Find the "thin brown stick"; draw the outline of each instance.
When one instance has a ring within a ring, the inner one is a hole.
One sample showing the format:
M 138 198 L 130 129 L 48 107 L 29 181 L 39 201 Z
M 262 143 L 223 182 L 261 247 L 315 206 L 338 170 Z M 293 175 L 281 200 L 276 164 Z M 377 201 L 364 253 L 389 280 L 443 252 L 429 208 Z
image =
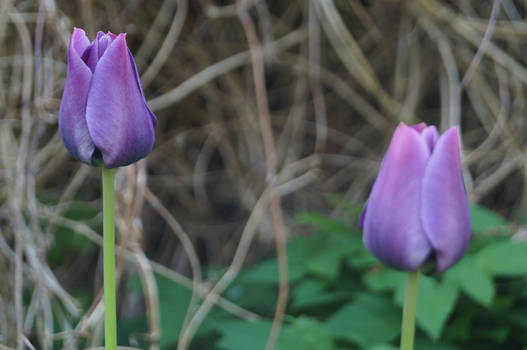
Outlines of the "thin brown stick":
M 459 90 L 462 90 L 470 82 L 471 78 L 478 66 L 481 61 L 486 50 L 490 42 L 496 24 L 496 20 L 498 15 L 502 0 L 494 0 L 493 5 L 489 19 L 487 28 L 476 53 L 463 77 L 459 86 Z
M 177 0 L 178 5 L 176 15 L 175 15 L 169 30 L 162 44 L 153 60 L 141 77 L 142 84 L 146 88 L 153 80 L 157 75 L 159 71 L 167 60 L 169 55 L 178 39 L 182 29 L 186 17 L 188 6 L 188 0 Z
M 25 181 L 26 164 L 29 145 L 29 139 L 31 130 L 30 101 L 32 81 L 33 66 L 31 58 L 32 54 L 30 34 L 26 25 L 18 16 L 18 14 L 14 8 L 9 9 L 14 12 L 10 15 L 14 22 L 21 40 L 24 56 L 23 86 L 22 91 L 22 109 L 21 114 L 22 124 L 22 128 L 16 164 L 16 181 L 13 195 L 14 199 L 11 203 L 14 217 L 15 247 L 16 260 L 15 265 L 15 278 L 14 289 L 17 343 L 17 350 L 23 350 L 24 346 L 23 319 L 22 291 L 23 285 L 23 262 L 24 238 L 25 234 L 24 229 L 25 224 L 22 216 Z
M 309 25 L 309 76 L 311 92 L 313 97 L 313 104 L 316 121 L 315 153 L 323 153 L 325 148 L 327 137 L 327 125 L 326 106 L 320 83 L 320 28 L 315 11 L 315 6 L 311 0 L 309 3 L 309 13 L 308 17 Z
M 275 310 L 272 327 L 266 345 L 266 350 L 270 350 L 274 349 L 281 327 L 287 304 L 287 300 L 289 291 L 288 276 L 288 267 L 286 241 L 286 231 L 283 219 L 283 215 L 280 196 L 276 188 L 276 169 L 277 165 L 276 152 L 272 129 L 266 89 L 264 69 L 264 58 L 261 45 L 256 30 L 254 23 L 248 12 L 247 4 L 242 0 L 238 0 L 238 16 L 243 26 L 250 50 L 252 64 L 253 78 L 259 118 L 261 135 L 263 141 L 266 161 L 267 179 L 269 186 L 269 192 L 271 207 L 271 214 L 275 240 L 279 270 L 279 283 L 278 298 Z
M 193 279 L 193 287 L 190 302 L 186 312 L 182 328 L 179 334 L 184 334 L 187 327 L 190 321 L 192 311 L 197 303 L 198 299 L 198 293 L 201 283 L 201 269 L 200 262 L 191 240 L 187 233 L 183 229 L 176 219 L 154 194 L 145 186 L 145 198 L 154 209 L 159 213 L 172 229 L 182 244 L 191 266 Z M 183 342 L 183 335 L 178 338 L 180 344 Z M 182 345 L 178 345 L 178 349 L 184 349 L 187 347 L 181 347 Z
M 242 235 L 231 264 L 223 276 L 218 281 L 208 294 L 203 302 L 195 313 L 182 335 L 177 348 L 183 349 L 187 348 L 193 336 L 213 306 L 218 302 L 221 293 L 225 290 L 238 274 L 247 255 L 248 251 L 263 215 L 269 200 L 269 191 L 267 188 L 262 194 L 256 203 L 244 228 Z

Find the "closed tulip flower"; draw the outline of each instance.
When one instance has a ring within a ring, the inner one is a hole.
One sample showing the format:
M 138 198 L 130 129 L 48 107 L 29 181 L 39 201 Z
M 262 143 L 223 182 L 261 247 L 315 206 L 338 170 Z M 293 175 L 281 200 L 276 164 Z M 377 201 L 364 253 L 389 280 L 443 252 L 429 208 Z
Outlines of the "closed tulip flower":
M 59 131 L 64 144 L 71 155 L 79 161 L 94 165 L 102 165 L 106 168 L 113 168 L 130 164 L 144 157 L 151 151 L 155 138 L 154 130 L 157 120 L 147 105 L 135 63 L 126 43 L 125 34 L 99 33 L 91 44 L 82 29 L 75 28 L 71 37 L 68 53 L 68 68 L 64 91 L 59 113 Z
M 396 129 L 365 208 L 360 216 L 360 225 L 363 230 L 363 239 L 367 249 L 386 265 L 399 270 L 416 271 L 424 264 L 429 262 L 433 263 L 437 272 L 442 272 L 454 264 L 463 256 L 470 239 L 470 218 L 468 202 L 462 174 L 458 128 L 453 126 L 440 136 L 434 126 L 427 126 L 423 123 L 413 126 L 408 126 L 402 123 Z

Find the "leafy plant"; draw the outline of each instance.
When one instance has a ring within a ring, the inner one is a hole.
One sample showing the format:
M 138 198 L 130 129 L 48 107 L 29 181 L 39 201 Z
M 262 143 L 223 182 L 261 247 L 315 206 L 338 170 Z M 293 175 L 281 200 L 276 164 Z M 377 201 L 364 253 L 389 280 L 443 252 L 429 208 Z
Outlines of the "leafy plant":
M 314 232 L 310 235 L 298 234 L 288 243 L 289 273 L 291 291 L 285 320 L 276 346 L 278 350 L 298 349 L 337 350 L 351 349 L 388 350 L 398 349 L 401 309 L 404 292 L 405 274 L 384 267 L 364 249 L 359 229 L 345 221 L 332 219 L 317 213 L 303 213 L 296 218 L 301 227 L 309 227 Z M 512 241 L 508 222 L 502 217 L 478 205 L 471 208 L 473 238 L 466 256 L 454 267 L 441 276 L 422 276 L 419 289 L 416 349 L 439 350 L 474 349 L 520 349 L 527 344 L 527 244 Z M 251 267 L 244 270 L 224 295 L 233 302 L 262 316 L 261 320 L 254 322 L 244 321 L 216 308 L 210 313 L 197 336 L 195 348 L 226 350 L 263 349 L 270 331 L 278 283 L 278 267 L 275 257 L 270 257 Z M 161 343 L 163 349 L 174 349 L 189 295 L 175 282 L 159 278 L 159 283 L 163 337 Z M 350 207 L 355 220 L 358 212 L 355 207 Z

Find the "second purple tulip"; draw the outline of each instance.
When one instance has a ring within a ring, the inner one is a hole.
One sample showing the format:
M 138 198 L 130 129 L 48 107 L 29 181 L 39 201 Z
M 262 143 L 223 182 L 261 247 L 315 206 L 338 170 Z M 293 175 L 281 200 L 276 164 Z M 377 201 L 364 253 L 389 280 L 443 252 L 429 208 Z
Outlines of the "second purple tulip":
M 463 255 L 470 240 L 470 218 L 468 202 L 462 174 L 459 136 L 457 127 L 450 128 L 441 137 L 434 126 L 427 126 L 423 123 L 413 126 L 408 126 L 402 123 L 396 129 L 367 203 L 360 217 L 360 224 L 364 234 L 363 238 L 366 248 L 386 265 L 399 270 L 416 271 L 427 262 L 432 262 L 439 273 L 454 265 Z

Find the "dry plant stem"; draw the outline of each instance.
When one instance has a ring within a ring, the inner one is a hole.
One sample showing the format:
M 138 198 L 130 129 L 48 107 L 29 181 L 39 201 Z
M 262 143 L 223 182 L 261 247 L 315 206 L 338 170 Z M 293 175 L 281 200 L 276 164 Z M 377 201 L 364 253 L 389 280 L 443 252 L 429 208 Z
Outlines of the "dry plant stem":
M 136 192 L 128 222 L 133 232 L 132 250 L 135 251 L 138 269 L 139 269 L 145 292 L 146 300 L 145 300 L 149 330 L 150 350 L 159 350 L 159 341 L 161 337 L 161 324 L 160 309 L 157 285 L 152 265 L 144 252 L 141 248 L 139 240 L 139 231 L 142 232 L 141 225 L 136 225 L 140 220 L 140 214 L 142 210 L 144 202 L 144 194 L 146 187 L 146 180 L 147 176 L 146 165 L 146 160 L 144 159 L 137 163 L 135 167 L 137 171 Z
M 208 294 L 205 299 L 196 312 L 189 323 L 182 336 L 183 339 L 180 344 L 181 349 L 186 349 L 191 339 L 203 321 L 206 316 L 212 308 L 218 302 L 221 293 L 225 290 L 238 274 L 247 255 L 250 246 L 269 200 L 269 189 L 267 188 L 262 194 L 256 203 L 244 228 L 242 235 L 231 264 L 223 276 L 219 280 Z
M 17 350 L 23 350 L 24 346 L 23 321 L 22 289 L 23 285 L 23 262 L 22 258 L 24 246 L 25 226 L 24 220 L 22 215 L 23 203 L 26 191 L 24 190 L 26 183 L 26 179 L 25 175 L 30 133 L 31 129 L 31 119 L 29 107 L 29 103 L 31 94 L 31 84 L 33 62 L 31 58 L 32 54 L 30 35 L 28 29 L 23 22 L 14 8 L 10 7 L 11 16 L 15 24 L 21 40 L 24 53 L 24 65 L 22 95 L 22 110 L 21 115 L 22 123 L 22 127 L 16 165 L 16 181 L 13 195 L 12 208 L 14 220 L 15 244 L 15 252 L 16 256 L 15 267 L 15 278 L 14 289 L 17 345 Z
M 410 122 L 416 118 L 412 115 L 403 109 L 399 102 L 395 100 L 384 90 L 377 77 L 374 70 L 365 55 L 360 46 L 346 26 L 343 19 L 332 0 L 319 1 L 311 0 L 315 5 L 319 16 L 319 20 L 329 40 L 338 56 L 353 78 L 378 101 L 386 113 L 396 116 L 400 121 Z
M 0 350 L 16 350 L 14 349 L 4 345 L 0 344 Z
M 448 99 L 447 99 L 444 107 L 448 109 L 448 122 L 443 124 L 443 130 L 453 125 L 460 125 L 461 96 L 459 86 L 460 86 L 458 68 L 453 54 L 451 45 L 447 38 L 439 29 L 436 25 L 425 16 L 421 16 L 420 21 L 421 25 L 429 35 L 436 43 L 446 72 L 448 84 Z
M 242 66 L 251 60 L 249 52 L 245 51 L 234 55 L 211 65 L 187 79 L 175 88 L 168 91 L 167 92 L 148 101 L 151 110 L 155 112 L 168 107 L 178 102 L 194 91 L 200 88 L 205 84 L 217 78 L 222 75 Z M 277 52 L 286 50 L 299 43 L 305 38 L 305 32 L 302 30 L 296 30 L 271 43 L 264 46 L 264 51 L 269 52 Z
M 474 57 L 465 73 L 461 82 L 459 86 L 459 93 L 468 84 L 477 67 L 481 61 L 486 50 L 489 44 L 496 24 L 496 20 L 498 15 L 502 0 L 494 0 L 493 6 L 491 12 L 489 19 L 488 25 L 483 38 Z
M 151 206 L 158 211 L 158 212 L 169 225 L 179 239 L 183 246 L 186 254 L 190 262 L 193 278 L 192 294 L 189 307 L 187 310 L 182 327 L 178 343 L 178 349 L 185 349 L 187 345 L 184 338 L 185 331 L 190 321 L 191 313 L 197 303 L 198 293 L 201 283 L 201 268 L 198 256 L 193 246 L 191 239 L 167 208 L 163 206 L 161 202 L 149 189 L 145 187 L 145 197 Z
M 149 26 L 148 32 L 144 37 L 139 48 L 134 53 L 134 59 L 139 71 L 143 71 L 145 64 L 151 53 L 157 49 L 155 46 L 160 38 L 160 33 L 163 33 L 164 29 L 169 23 L 171 18 L 170 14 L 175 10 L 177 4 L 176 1 L 170 0 L 164 0 L 161 6 L 160 5 L 155 18 Z
M 309 6 L 309 68 L 310 76 L 309 76 L 311 92 L 313 97 L 313 103 L 316 121 L 316 129 L 315 152 L 320 153 L 324 152 L 327 136 L 327 124 L 326 107 L 324 97 L 320 83 L 320 28 L 315 11 L 315 6 L 311 0 Z
M 178 5 L 177 7 L 177 11 L 166 37 L 153 60 L 141 77 L 141 81 L 144 88 L 148 86 L 157 75 L 159 71 L 167 60 L 181 32 L 186 17 L 188 6 L 188 0 L 177 0 Z
M 291 164 L 282 171 L 280 178 L 285 180 L 278 188 L 281 196 L 287 195 L 298 190 L 316 180 L 316 169 L 311 169 L 307 173 L 291 179 L 295 172 L 303 169 L 309 164 L 318 162 L 317 158 L 309 157 Z M 102 240 L 100 236 L 88 226 L 81 222 L 70 220 L 58 215 L 56 211 L 42 207 L 39 209 L 43 218 L 49 218 L 54 220 L 58 224 L 70 228 L 75 232 L 85 237 L 97 245 L 102 246 Z M 234 315 L 248 321 L 260 320 L 259 316 L 234 304 L 223 298 L 219 297 L 217 301 L 218 305 Z M 192 289 L 192 281 L 176 272 L 164 266 L 152 261 L 149 261 L 154 271 L 178 283 L 187 288 Z M 123 254 L 126 259 L 130 261 L 134 260 L 133 252 L 117 246 L 118 254 Z M 207 296 L 207 288 L 201 285 L 198 291 L 200 296 Z M 235 260 L 238 261 L 243 260 L 243 257 Z M 148 196 L 147 192 L 144 196 Z M 144 190 L 152 192 L 147 189 Z
M 56 223 L 69 228 L 78 234 L 85 237 L 98 246 L 102 246 L 103 243 L 100 235 L 85 224 L 81 222 L 71 220 L 57 215 L 55 212 L 48 209 L 41 208 L 40 210 L 43 218 L 53 218 Z M 149 261 L 154 271 L 159 274 L 191 290 L 194 282 L 182 275 L 160 264 L 153 261 Z M 252 321 L 260 319 L 260 316 L 242 308 L 225 299 L 220 297 L 217 301 L 218 305 L 223 308 L 228 312 L 240 318 L 248 321 Z M 135 258 L 132 251 L 125 249 L 121 247 L 117 247 L 118 254 L 123 254 L 128 261 L 134 261 Z M 205 297 L 208 295 L 208 291 L 205 286 L 201 285 L 198 291 L 201 297 Z
M 15 246 L 15 258 L 16 256 L 15 265 L 15 279 L 14 288 L 15 308 L 16 322 L 17 344 L 17 350 L 23 350 L 23 340 L 24 336 L 23 331 L 23 317 L 22 298 L 23 276 L 23 263 L 22 259 L 23 251 L 23 233 L 20 229 L 16 237 Z
M 279 334 L 287 304 L 287 299 L 289 290 L 288 279 L 288 269 L 286 241 L 286 235 L 281 204 L 280 196 L 276 188 L 276 171 L 277 161 L 267 97 L 264 69 L 264 58 L 261 45 L 256 30 L 254 23 L 248 12 L 246 3 L 242 0 L 238 1 L 238 15 L 244 29 L 250 50 L 252 65 L 254 85 L 256 97 L 259 118 L 261 135 L 263 140 L 267 170 L 267 180 L 269 184 L 269 193 L 271 205 L 271 212 L 279 270 L 279 286 L 278 297 L 272 326 L 265 350 L 273 350 Z
M 116 222 L 120 232 L 124 233 L 120 241 L 120 246 L 129 248 L 133 253 L 133 262 L 138 272 L 144 293 L 144 300 L 147 317 L 148 329 L 147 339 L 150 344 L 149 350 L 158 350 L 161 331 L 159 309 L 158 291 L 151 263 L 146 257 L 145 254 L 141 248 L 139 240 L 142 235 L 142 227 L 140 214 L 144 203 L 144 189 L 146 185 L 146 160 L 142 159 L 133 165 L 125 168 L 119 172 L 120 177 L 125 178 L 127 181 L 116 182 L 124 188 L 118 187 L 116 191 L 118 193 L 117 202 L 123 204 L 117 207 Z M 119 250 L 117 262 L 117 271 L 123 270 L 128 265 L 123 262 L 129 258 Z

